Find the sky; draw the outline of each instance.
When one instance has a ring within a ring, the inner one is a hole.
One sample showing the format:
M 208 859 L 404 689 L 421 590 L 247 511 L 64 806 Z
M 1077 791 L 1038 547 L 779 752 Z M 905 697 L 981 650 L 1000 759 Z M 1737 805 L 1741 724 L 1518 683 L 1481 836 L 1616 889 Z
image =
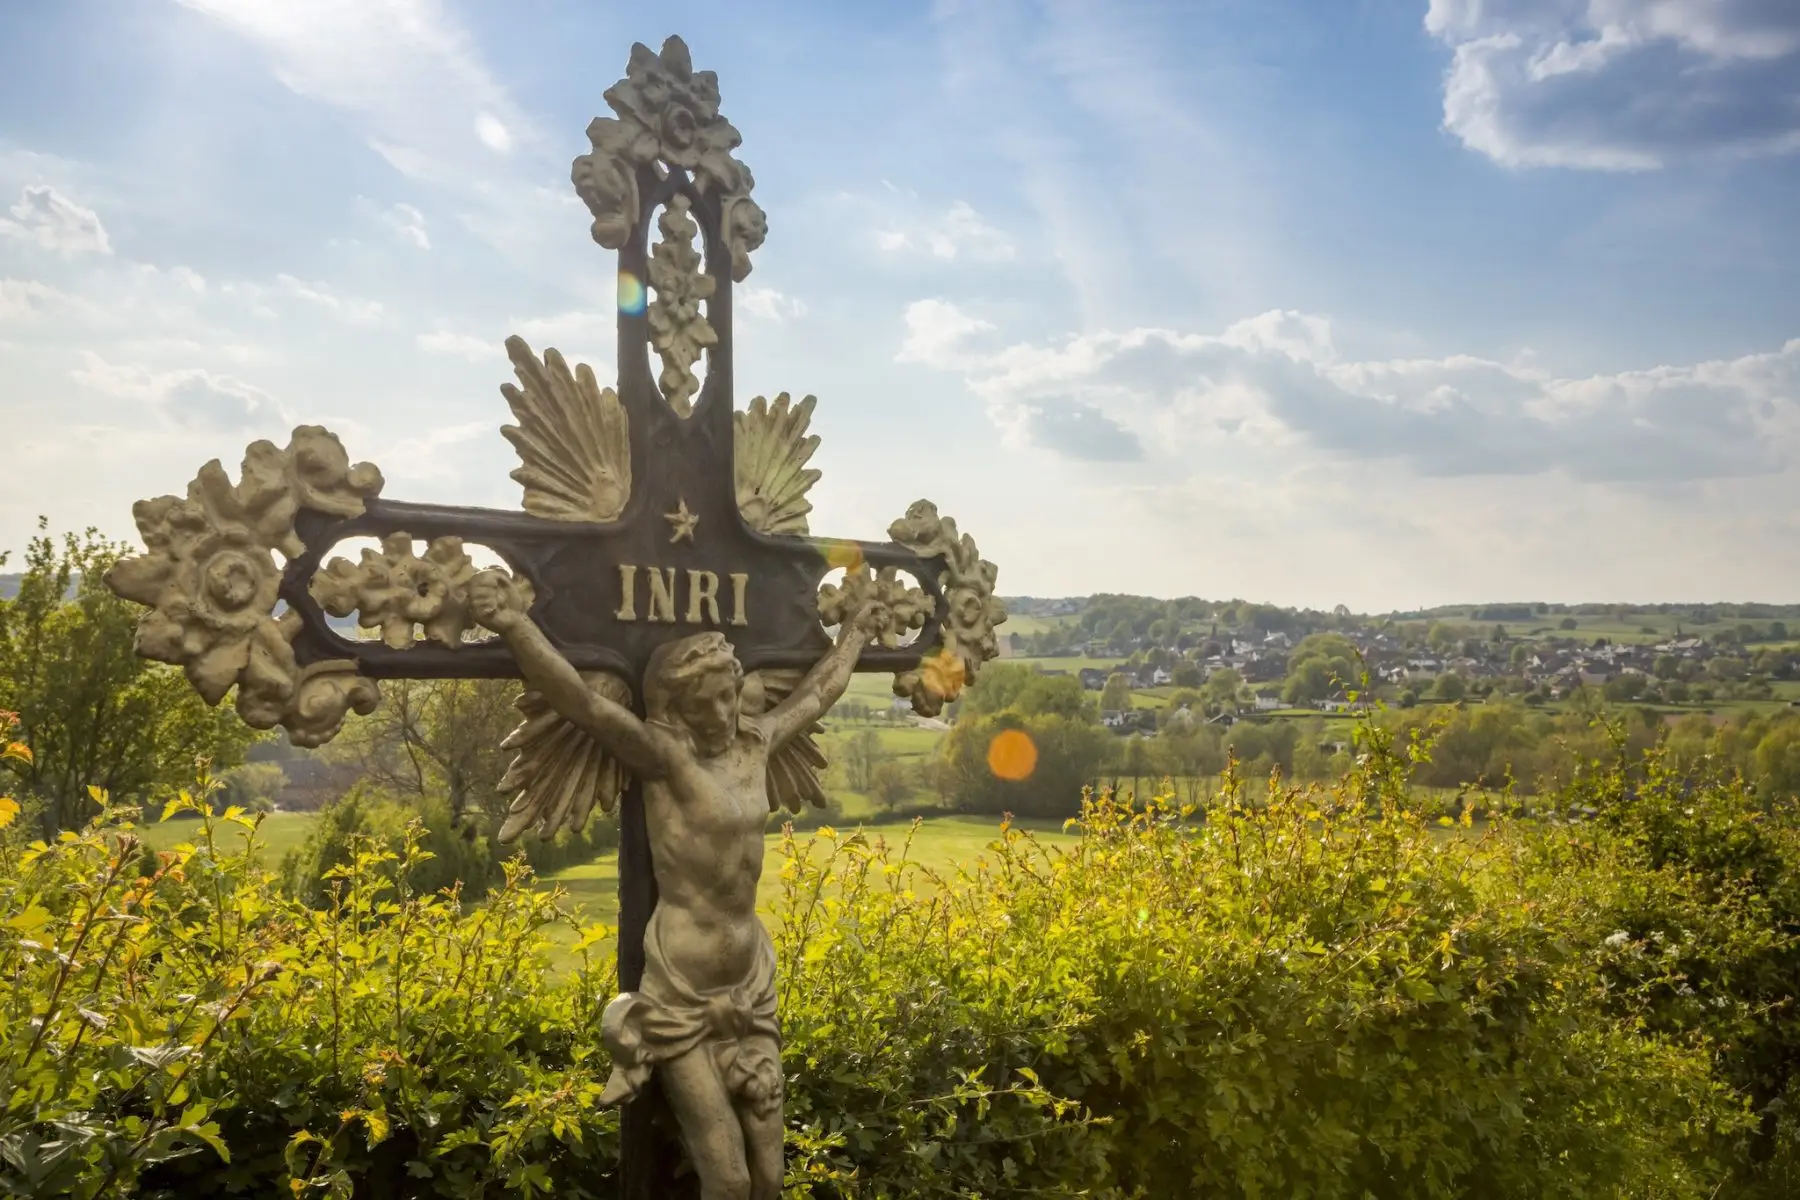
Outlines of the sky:
M 1385 611 L 1470 601 L 1800 601 L 1800 5 L 1790 0 L 945 0 L 872 4 L 574 0 L 64 0 L 0 6 L 0 549 L 21 550 L 38 522 L 134 540 L 132 501 L 182 489 L 202 462 L 318 422 L 384 471 L 389 497 L 517 508 L 502 396 L 509 333 L 613 375 L 616 257 L 594 244 L 568 172 L 635 43 L 682 35 L 698 68 L 714 70 L 771 231 L 736 299 L 736 394 L 817 394 L 813 532 L 874 539 L 918 497 L 933 499 L 999 564 L 1002 594 L 1052 596 L 1111 591 Z

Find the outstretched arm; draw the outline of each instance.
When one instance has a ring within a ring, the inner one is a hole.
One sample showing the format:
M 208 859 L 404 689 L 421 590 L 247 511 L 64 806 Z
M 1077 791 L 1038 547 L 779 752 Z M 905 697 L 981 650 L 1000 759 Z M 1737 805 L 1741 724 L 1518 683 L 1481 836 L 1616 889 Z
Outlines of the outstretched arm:
M 551 708 L 591 736 L 641 778 L 654 778 L 664 774 L 661 756 L 647 727 L 628 709 L 609 700 L 590 687 L 525 612 L 516 587 L 508 576 L 498 571 L 482 571 L 469 580 L 469 598 L 472 613 L 481 624 L 501 637 L 512 651 L 529 686 L 541 693 Z
M 870 636 L 859 613 L 857 618 L 843 621 L 834 647 L 817 662 L 802 680 L 782 702 L 759 719 L 773 747 L 778 747 L 819 720 L 842 695 L 846 689 L 860 653 Z

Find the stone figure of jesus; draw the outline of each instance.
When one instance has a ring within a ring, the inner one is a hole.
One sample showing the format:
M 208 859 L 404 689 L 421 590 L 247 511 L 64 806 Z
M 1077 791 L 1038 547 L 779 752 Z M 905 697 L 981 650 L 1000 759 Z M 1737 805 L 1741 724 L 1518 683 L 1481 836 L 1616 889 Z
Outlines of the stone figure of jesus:
M 777 1200 L 783 1180 L 783 1093 L 773 945 L 755 910 L 768 810 L 766 775 L 770 753 L 809 727 L 842 695 L 869 634 L 862 615 L 842 623 L 835 643 L 780 705 L 753 717 L 740 711 L 743 670 L 723 634 L 705 632 L 663 644 L 651 655 L 644 682 L 645 720 L 592 689 L 525 613 L 520 593 L 505 573 L 488 571 L 474 577 L 469 592 L 473 616 L 507 643 L 528 683 L 560 714 L 609 750 L 641 780 L 659 898 L 645 933 L 646 968 L 640 988 L 617 996 L 604 1011 L 601 1033 L 615 1064 L 602 1103 L 622 1103 L 657 1073 L 701 1185 L 702 1200 Z

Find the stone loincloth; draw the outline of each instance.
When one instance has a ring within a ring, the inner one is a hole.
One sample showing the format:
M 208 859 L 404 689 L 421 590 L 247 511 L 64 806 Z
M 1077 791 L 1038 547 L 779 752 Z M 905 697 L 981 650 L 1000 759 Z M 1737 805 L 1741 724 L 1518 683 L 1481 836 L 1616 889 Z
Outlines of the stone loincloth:
M 613 1059 L 613 1070 L 599 1103 L 607 1106 L 632 1099 L 648 1081 L 656 1064 L 676 1059 L 707 1043 L 728 1094 L 762 1117 L 774 1112 L 782 1100 L 782 1084 L 774 982 L 776 963 L 772 940 L 758 919 L 759 942 L 753 963 L 741 984 L 700 992 L 668 967 L 660 939 L 661 909 L 653 910 L 645 932 L 646 968 L 638 990 L 617 995 L 607 1006 L 602 1017 L 602 1039 Z M 750 1039 L 761 1039 L 760 1044 L 745 1045 Z

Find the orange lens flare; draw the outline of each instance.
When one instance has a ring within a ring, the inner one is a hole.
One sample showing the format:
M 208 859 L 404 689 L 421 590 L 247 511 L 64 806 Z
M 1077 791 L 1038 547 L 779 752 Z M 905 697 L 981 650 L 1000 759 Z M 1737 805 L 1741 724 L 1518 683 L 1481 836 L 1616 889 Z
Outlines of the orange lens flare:
M 848 572 L 855 572 L 864 565 L 864 557 L 861 548 L 853 542 L 833 542 L 826 551 L 826 561 L 831 568 L 840 568 Z
M 961 695 L 966 679 L 966 670 L 961 657 L 946 648 L 922 661 L 920 669 L 924 684 L 931 694 L 943 700 L 953 700 Z
M 1038 753 L 1034 742 L 1024 731 L 1013 729 L 1000 732 L 992 740 L 988 748 L 987 758 L 990 771 L 998 778 L 1010 781 L 1022 781 L 1030 777 L 1037 765 Z

